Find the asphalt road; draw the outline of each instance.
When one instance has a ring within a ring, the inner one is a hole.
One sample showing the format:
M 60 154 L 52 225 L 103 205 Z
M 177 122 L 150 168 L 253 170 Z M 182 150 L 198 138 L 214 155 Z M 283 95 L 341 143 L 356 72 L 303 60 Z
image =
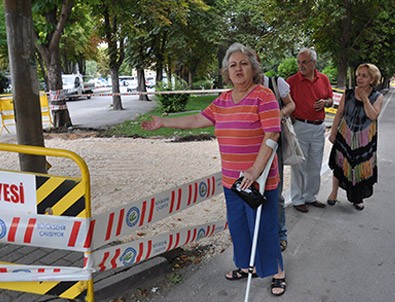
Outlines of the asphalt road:
M 117 124 L 127 120 L 135 119 L 136 115 L 146 113 L 155 107 L 156 103 L 155 101 L 139 101 L 137 95 L 125 95 L 121 96 L 123 106 L 124 110 L 120 111 L 112 110 L 112 96 L 98 96 L 94 95 L 90 99 L 84 98 L 74 101 L 68 101 L 67 103 L 73 127 L 80 128 L 94 128 L 98 129 Z M 110 88 L 97 90 L 96 89 L 95 94 L 104 94 L 111 93 Z M 121 87 L 121 93 L 126 93 L 126 87 Z

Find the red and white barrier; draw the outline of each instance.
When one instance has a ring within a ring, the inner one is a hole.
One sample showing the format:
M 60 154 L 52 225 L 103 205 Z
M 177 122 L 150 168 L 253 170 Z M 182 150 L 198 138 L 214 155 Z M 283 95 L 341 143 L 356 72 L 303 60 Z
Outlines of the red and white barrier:
M 0 242 L 3 243 L 35 246 L 49 248 L 71 250 L 84 252 L 89 249 L 86 245 L 87 239 L 87 219 L 61 216 L 18 214 L 7 212 L 2 212 L 0 215 Z
M 212 236 L 228 228 L 227 221 L 218 221 L 202 225 L 185 228 L 176 231 L 158 235 L 154 237 L 127 243 L 99 250 L 93 252 L 93 260 L 94 264 L 93 268 L 97 271 L 103 271 L 117 268 L 125 266 L 131 266 L 138 263 L 179 247 L 206 237 Z
M 92 217 L 89 233 L 92 234 L 92 249 L 96 249 L 115 240 L 128 234 L 137 229 L 163 219 L 223 192 L 221 173 L 217 173 L 197 180 L 147 198 L 132 203 Z
M 0 282 L 30 281 L 72 281 L 89 280 L 91 277 L 91 273 L 87 270 L 81 268 L 73 267 L 66 267 L 46 266 L 26 265 L 4 264 L 0 264 Z
M 339 104 L 343 94 L 338 92 L 333 92 L 333 106 L 339 106 Z
M 211 94 L 217 94 L 230 90 L 228 89 L 211 89 L 207 90 L 189 90 L 167 91 L 152 91 L 142 92 L 134 91 L 136 92 L 118 93 L 104 93 L 106 92 L 87 94 L 83 94 L 82 97 L 104 96 L 122 96 L 143 95 L 150 95 L 171 94 L 200 94 L 204 95 Z
M 0 212 L 0 243 L 26 245 L 85 252 L 89 252 L 133 232 L 139 228 L 163 219 L 223 192 L 221 172 L 219 172 L 175 188 L 112 210 L 90 218 L 80 218 L 65 216 L 40 215 L 35 213 L 29 213 L 6 211 Z M 0 264 L 0 282 L 37 281 L 69 281 L 90 280 L 93 270 L 102 271 L 124 266 L 130 266 L 186 244 L 210 236 L 227 229 L 227 221 L 219 221 L 198 226 L 194 226 L 168 233 L 95 251 L 84 258 L 84 268 Z M 31 181 L 29 178 L 25 183 L 24 190 Z M 17 195 L 14 187 L 15 199 Z

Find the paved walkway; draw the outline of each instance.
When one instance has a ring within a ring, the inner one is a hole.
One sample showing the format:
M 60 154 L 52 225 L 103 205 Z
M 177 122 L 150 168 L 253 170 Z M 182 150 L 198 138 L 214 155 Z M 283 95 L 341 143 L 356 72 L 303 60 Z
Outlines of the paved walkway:
M 394 218 L 395 208 L 394 166 L 395 160 L 395 143 L 393 134 L 395 127 L 395 88 L 385 95 L 385 103 L 379 124 L 379 146 L 378 150 L 379 180 L 373 196 L 365 201 L 365 210 L 357 212 L 347 200 L 344 191 L 339 192 L 338 198 L 341 202 L 333 207 L 328 206 L 323 209 L 313 208 L 306 214 L 301 213 L 289 206 L 286 211 L 289 244 L 284 256 L 288 287 L 285 295 L 281 297 L 273 297 L 270 293 L 270 278 L 260 279 L 253 279 L 250 294 L 250 302 L 272 301 L 295 302 L 360 302 L 395 301 L 395 252 L 395 222 Z M 165 293 L 150 294 L 154 302 L 215 302 L 234 302 L 244 301 L 246 280 L 228 282 L 223 275 L 233 268 L 231 247 L 222 254 L 190 270 L 183 276 L 181 283 Z M 325 201 L 331 189 L 331 172 L 323 174 L 321 189 L 317 199 Z M 160 284 L 154 285 L 160 288 Z

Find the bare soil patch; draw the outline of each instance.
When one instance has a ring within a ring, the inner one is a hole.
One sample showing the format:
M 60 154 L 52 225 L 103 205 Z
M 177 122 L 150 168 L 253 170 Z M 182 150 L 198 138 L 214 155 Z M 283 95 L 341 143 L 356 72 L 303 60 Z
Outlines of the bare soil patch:
M 220 159 L 216 140 L 206 135 L 166 139 L 160 138 L 150 139 L 115 137 L 103 137 L 103 132 L 90 129 L 73 129 L 72 131 L 48 132 L 44 134 L 46 147 L 73 151 L 82 157 L 88 165 L 91 181 L 91 201 L 93 215 L 109 211 L 114 208 L 173 188 L 220 171 Z M 225 208 L 222 193 L 210 199 L 154 224 L 140 229 L 123 240 L 125 241 L 148 237 L 190 226 L 195 226 L 213 221 L 225 219 Z M 198 242 L 189 244 L 185 249 L 193 249 L 197 247 L 204 247 L 207 256 L 223 251 L 230 243 L 228 232 L 224 232 L 211 238 L 203 239 Z M 78 166 L 70 160 L 56 157 L 47 157 L 48 162 L 53 166 L 48 173 L 54 175 L 77 177 L 81 175 Z M 1 169 L 19 170 L 19 161 L 16 153 L 10 153 L 0 152 Z M 15 139 L 11 139 L 8 143 L 16 143 Z

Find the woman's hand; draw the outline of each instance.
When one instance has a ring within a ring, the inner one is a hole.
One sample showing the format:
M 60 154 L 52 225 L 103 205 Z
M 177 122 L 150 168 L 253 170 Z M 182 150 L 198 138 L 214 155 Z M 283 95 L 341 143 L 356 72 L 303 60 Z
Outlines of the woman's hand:
M 370 87 L 367 89 L 362 88 L 357 86 L 355 89 L 355 97 L 357 100 L 358 101 L 362 102 L 369 101 L 369 99 L 368 98 L 371 91 Z
M 256 180 L 260 176 L 260 172 L 255 166 L 251 166 L 251 167 L 244 171 L 243 174 L 244 177 L 242 182 L 241 183 L 241 189 L 244 190 L 251 186 Z
M 143 121 L 141 124 L 141 128 L 142 128 L 145 130 L 155 130 L 163 127 L 164 126 L 163 122 L 163 118 L 156 116 L 151 116 L 152 120 Z
M 333 133 L 331 132 L 328 138 L 331 143 L 334 144 L 334 143 L 336 139 L 336 133 Z

